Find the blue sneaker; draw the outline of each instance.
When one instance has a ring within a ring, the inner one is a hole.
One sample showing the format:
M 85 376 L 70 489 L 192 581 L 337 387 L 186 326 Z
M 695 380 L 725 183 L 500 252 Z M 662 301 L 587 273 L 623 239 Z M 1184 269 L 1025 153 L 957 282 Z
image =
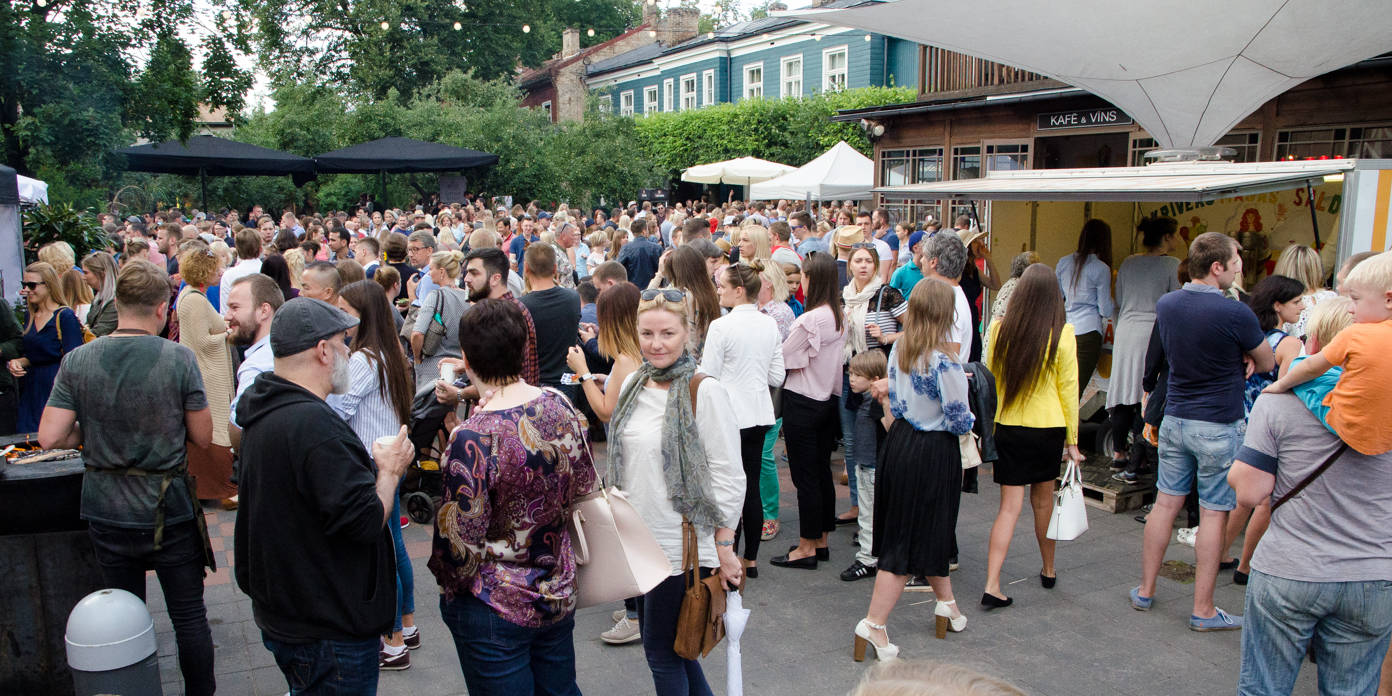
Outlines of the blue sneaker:
M 1140 611 L 1149 611 L 1153 603 L 1153 597 L 1144 597 L 1140 595 L 1140 586 L 1132 588 L 1129 592 L 1130 602 L 1133 609 Z
M 1192 614 L 1189 623 L 1189 628 L 1194 631 L 1203 632 L 1216 631 L 1239 630 L 1243 627 L 1243 618 L 1239 616 L 1233 616 L 1217 608 L 1215 616 L 1208 618 L 1201 618 Z

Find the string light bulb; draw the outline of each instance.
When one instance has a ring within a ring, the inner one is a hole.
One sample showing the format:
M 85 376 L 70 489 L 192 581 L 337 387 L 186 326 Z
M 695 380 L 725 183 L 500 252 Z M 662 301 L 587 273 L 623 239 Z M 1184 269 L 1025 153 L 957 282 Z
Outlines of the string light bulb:
M 651 38 L 656 38 L 657 34 L 658 33 L 654 30 L 649 30 L 647 35 Z
M 863 40 L 867 42 L 871 41 L 871 35 L 867 34 L 866 34 Z
M 587 36 L 590 37 L 594 37 L 595 35 L 595 29 L 591 28 L 587 30 Z
M 820 34 L 813 34 L 812 37 L 814 41 L 821 41 L 822 37 Z
M 462 24 L 457 21 L 453 23 L 453 29 L 456 31 L 460 31 L 462 28 Z
M 531 29 L 530 25 L 525 23 L 522 27 L 523 34 L 524 33 L 530 33 Z
M 38 8 L 45 8 L 47 4 L 47 0 L 36 0 L 36 4 Z
M 389 29 L 390 28 L 390 24 L 388 22 L 384 21 L 380 23 L 380 28 L 384 31 Z

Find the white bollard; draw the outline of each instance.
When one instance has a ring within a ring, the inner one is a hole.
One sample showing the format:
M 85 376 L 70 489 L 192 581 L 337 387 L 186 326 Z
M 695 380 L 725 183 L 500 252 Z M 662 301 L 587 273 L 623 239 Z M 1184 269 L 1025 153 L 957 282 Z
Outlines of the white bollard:
M 152 619 L 143 601 L 128 591 L 116 589 L 103 589 L 88 595 L 78 602 L 69 615 L 65 635 L 67 659 L 73 677 L 76 696 L 119 695 L 158 695 L 163 694 L 158 663 L 156 637 Z

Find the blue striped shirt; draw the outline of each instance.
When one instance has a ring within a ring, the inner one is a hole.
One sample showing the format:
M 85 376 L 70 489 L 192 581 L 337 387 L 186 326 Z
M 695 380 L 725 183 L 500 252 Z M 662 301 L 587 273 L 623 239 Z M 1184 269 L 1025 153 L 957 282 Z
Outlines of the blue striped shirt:
M 403 424 L 391 402 L 384 394 L 378 378 L 378 370 L 375 361 L 369 357 L 366 351 L 357 351 L 351 355 L 349 365 L 350 384 L 347 393 L 331 397 L 328 402 L 340 416 L 344 418 L 365 447 L 370 452 L 374 441 L 380 437 L 396 435 Z

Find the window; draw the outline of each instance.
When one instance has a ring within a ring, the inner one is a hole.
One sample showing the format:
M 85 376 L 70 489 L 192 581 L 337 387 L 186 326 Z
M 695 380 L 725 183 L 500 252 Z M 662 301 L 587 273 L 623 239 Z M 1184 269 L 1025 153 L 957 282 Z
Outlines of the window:
M 1030 146 L 1028 142 L 1014 142 L 1012 143 L 989 143 L 985 145 L 986 154 L 985 163 L 987 171 L 1030 169 Z
M 634 94 L 633 90 L 628 90 L 620 93 L 620 115 L 626 117 L 630 117 L 634 115 Z
M 848 68 L 848 51 L 846 45 L 845 46 L 823 50 L 823 82 L 822 89 L 826 92 L 839 91 L 847 88 Z
M 1237 152 L 1233 158 L 1225 158 L 1237 162 L 1257 162 L 1259 155 L 1260 133 L 1256 132 L 1246 132 L 1242 133 L 1229 133 L 1218 140 L 1215 145 L 1232 148 Z M 1133 136 L 1130 143 L 1131 156 L 1130 161 L 1131 166 L 1144 166 L 1147 162 L 1144 157 L 1145 153 L 1158 149 L 1158 144 L 1153 138 L 1141 136 Z
M 785 98 L 802 96 L 802 58 L 800 53 L 799 55 L 783 58 L 781 62 L 781 90 L 780 97 Z
M 663 81 L 662 88 L 663 94 L 662 109 L 665 113 L 673 111 L 674 105 L 673 97 L 674 85 L 674 80 L 670 78 Z
M 680 95 L 681 99 L 680 110 L 694 110 L 697 106 L 697 75 L 694 73 L 681 76 Z
M 650 86 L 645 88 L 644 93 L 643 113 L 646 114 L 657 112 L 659 108 L 658 86 Z
M 1392 156 L 1392 125 L 1333 127 L 1278 131 L 1274 157 L 1278 160 L 1333 158 L 1380 158 Z
M 715 88 L 715 70 L 705 70 L 702 74 L 703 96 L 702 106 L 709 106 L 716 103 Z
M 928 148 L 883 150 L 880 154 L 880 186 L 890 186 L 935 182 L 942 180 L 943 156 L 943 147 L 929 147 Z M 890 211 L 893 219 L 921 222 L 929 213 L 940 217 L 941 202 L 934 200 L 896 200 L 886 202 L 884 207 Z
M 763 71 L 762 62 L 746 65 L 744 68 L 744 78 L 743 97 L 746 99 L 757 99 L 763 97 Z
M 979 178 L 983 175 L 982 167 L 981 146 L 957 146 L 952 149 L 952 180 Z
M 613 114 L 613 98 L 612 94 L 606 94 L 600 96 L 598 99 L 598 111 L 602 114 Z
M 545 101 L 541 104 L 541 108 L 545 113 L 549 120 L 553 120 L 552 109 L 552 101 Z

